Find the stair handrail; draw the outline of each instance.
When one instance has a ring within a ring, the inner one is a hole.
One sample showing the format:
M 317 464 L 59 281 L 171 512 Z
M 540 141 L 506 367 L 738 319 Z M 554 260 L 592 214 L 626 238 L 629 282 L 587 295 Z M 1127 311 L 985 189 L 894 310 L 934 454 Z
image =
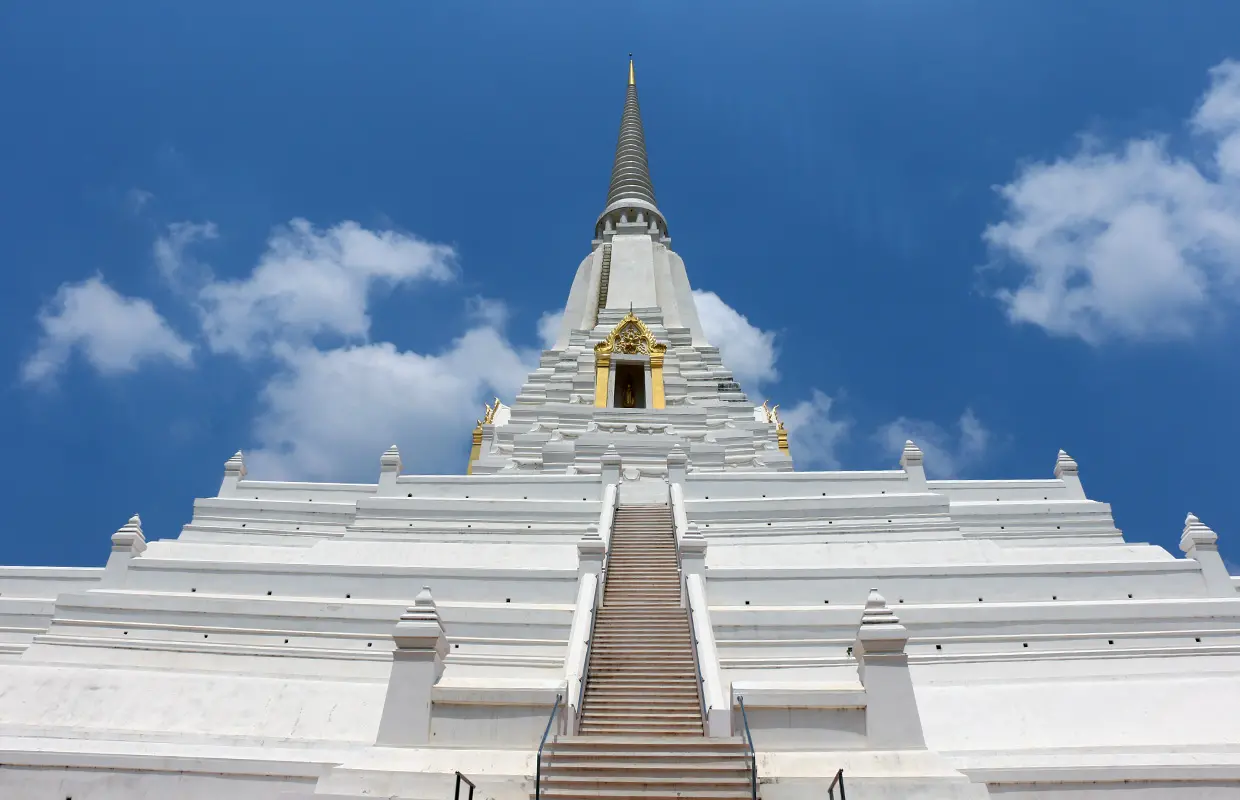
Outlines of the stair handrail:
M 604 489 L 604 507 L 600 515 L 599 534 L 605 544 L 604 557 L 596 583 L 593 609 L 591 613 L 591 622 L 582 663 L 577 702 L 574 713 L 573 726 L 574 733 L 579 729 L 579 723 L 577 716 L 582 713 L 585 694 L 589 678 L 589 663 L 597 625 L 598 613 L 602 606 L 608 574 L 610 556 L 612 552 L 611 539 L 615 516 L 618 505 L 618 487 L 614 484 L 608 484 Z
M 837 772 L 828 789 L 828 796 L 830 800 L 835 800 L 834 788 L 838 785 L 840 792 L 839 800 L 846 800 L 844 782 L 843 776 L 844 772 L 841 767 Z
M 553 708 L 551 712 L 538 749 L 536 761 L 535 790 L 534 796 L 535 800 L 539 800 L 541 787 L 541 768 L 543 759 L 543 755 L 548 735 L 555 720 L 560 707 L 563 695 L 557 693 Z
M 703 577 L 697 574 L 691 574 L 684 580 L 688 612 L 693 625 L 694 653 L 701 683 L 703 715 L 706 736 L 722 736 L 731 735 L 730 710 L 719 665 L 719 660 Z M 711 715 L 720 715 L 717 724 L 712 724 Z M 716 730 L 720 725 L 725 726 L 723 730 Z
M 700 709 L 704 736 L 708 735 L 708 718 L 706 698 L 706 690 L 698 652 L 700 641 L 697 633 L 697 629 L 692 606 L 692 600 L 690 596 L 687 610 L 691 631 L 693 657 L 698 685 L 698 692 L 700 704 Z
M 747 714 L 742 696 L 737 696 L 737 700 L 740 706 L 745 734 L 746 743 L 748 748 L 748 753 L 750 760 L 752 800 L 757 800 L 757 781 L 756 754 L 747 718 Z
M 468 793 L 467 800 L 473 800 L 474 794 L 476 787 L 474 783 L 468 778 L 463 775 L 460 771 L 455 771 L 455 789 L 454 796 L 455 800 L 461 800 L 461 783 L 463 782 L 468 785 L 469 789 Z

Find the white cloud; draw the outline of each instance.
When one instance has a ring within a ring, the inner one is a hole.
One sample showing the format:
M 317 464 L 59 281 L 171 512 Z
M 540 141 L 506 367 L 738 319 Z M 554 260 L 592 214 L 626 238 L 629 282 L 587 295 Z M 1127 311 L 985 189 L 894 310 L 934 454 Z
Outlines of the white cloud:
M 764 331 L 750 323 L 747 318 L 726 304 L 714 292 L 695 290 L 693 294 L 695 303 L 704 332 L 709 342 L 719 348 L 722 361 L 733 373 L 737 381 L 744 387 L 756 390 L 760 383 L 776 381 L 779 377 L 775 367 L 777 357 L 776 336 L 774 332 Z
M 540 317 L 537 324 L 538 335 L 544 349 L 550 349 L 554 347 L 560 330 L 565 309 L 561 308 L 556 310 L 546 311 Z
M 1140 138 L 1108 152 L 1088 143 L 1076 154 L 1050 163 L 1032 163 L 999 190 L 1007 205 L 1007 219 L 986 229 L 984 237 L 997 260 L 1015 265 L 1020 285 L 1001 289 L 996 295 L 1012 321 L 1037 324 L 1052 334 L 1075 336 L 1094 343 L 1110 338 L 1146 339 L 1184 337 L 1196 331 L 1201 316 L 1219 312 L 1221 304 L 1236 302 L 1240 283 L 1240 62 L 1226 61 L 1211 70 L 1211 84 L 1190 121 L 1192 126 L 1213 148 L 1214 163 L 1204 168 L 1169 153 L 1163 137 Z
M 186 221 L 173 223 L 168 226 L 166 233 L 156 238 L 153 248 L 153 254 L 156 265 L 164 279 L 174 286 L 180 288 L 197 288 L 209 281 L 211 277 L 209 268 L 192 258 L 186 251 L 192 244 L 218 238 L 218 229 L 214 222 L 196 223 Z
M 212 282 L 200 291 L 203 331 L 212 350 L 253 357 L 277 342 L 303 344 L 320 334 L 332 334 L 348 340 L 364 340 L 370 329 L 369 296 L 375 285 L 392 285 L 421 280 L 445 281 L 453 277 L 455 256 L 454 249 L 394 231 L 369 231 L 351 220 L 320 231 L 303 219 L 296 219 L 271 234 L 265 252 L 250 275 L 244 279 Z
M 146 361 L 165 361 L 184 366 L 191 363 L 192 346 L 173 331 L 147 299 L 123 297 L 106 284 L 100 275 L 79 283 L 63 284 L 52 301 L 37 315 L 42 334 L 37 350 L 22 366 L 22 379 L 31 383 L 51 380 L 64 366 L 75 349 L 101 374 L 115 374 L 134 371 Z
M 496 329 L 483 326 L 468 331 L 441 354 L 427 355 L 399 350 L 388 342 L 321 351 L 312 347 L 287 348 L 281 352 L 282 368 L 262 391 L 265 408 L 254 425 L 259 448 L 246 457 L 256 477 L 343 478 L 374 480 L 380 453 L 391 443 L 399 444 L 406 472 L 462 472 L 470 433 L 485 401 L 493 395 L 513 396 L 536 361 L 536 353 L 515 350 Z
M 468 319 L 481 325 L 501 330 L 506 326 L 509 314 L 507 306 L 503 301 L 479 296 L 475 296 L 466 299 L 466 315 Z
M 957 421 L 957 432 L 948 431 L 935 423 L 901 417 L 879 428 L 876 437 L 885 451 L 893 453 L 897 459 L 907 440 L 912 440 L 924 453 L 924 463 L 927 474 L 932 477 L 947 478 L 956 477 L 969 468 L 979 463 L 986 454 L 991 435 L 971 409 L 967 409 Z
M 125 196 L 125 202 L 130 212 L 134 214 L 139 214 L 155 196 L 152 192 L 135 187 L 130 189 Z
M 849 422 L 831 418 L 833 398 L 814 388 L 810 400 L 804 400 L 787 409 L 780 409 L 780 415 L 789 433 L 789 448 L 795 464 L 799 469 L 812 468 L 839 469 L 841 465 L 836 450 L 848 434 Z

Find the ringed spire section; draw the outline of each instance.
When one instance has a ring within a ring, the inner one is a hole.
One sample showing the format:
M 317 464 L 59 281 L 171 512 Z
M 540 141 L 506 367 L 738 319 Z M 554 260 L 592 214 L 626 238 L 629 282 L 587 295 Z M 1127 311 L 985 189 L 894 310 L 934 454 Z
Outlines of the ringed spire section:
M 666 220 L 658 209 L 649 168 L 635 77 L 633 61 L 630 53 L 629 77 L 613 167 L 605 209 L 598 219 L 596 233 L 600 235 L 605 228 L 613 228 L 622 222 L 630 224 L 640 222 L 657 227 L 659 234 L 667 234 Z

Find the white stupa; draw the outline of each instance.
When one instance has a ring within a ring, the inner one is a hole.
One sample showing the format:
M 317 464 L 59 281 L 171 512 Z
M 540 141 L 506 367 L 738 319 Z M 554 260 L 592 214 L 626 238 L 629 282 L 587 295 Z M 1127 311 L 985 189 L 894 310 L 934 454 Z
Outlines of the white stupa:
M 459 770 L 483 797 L 822 798 L 841 769 L 849 798 L 1058 798 L 1076 800 L 1240 798 L 1240 580 L 1227 574 L 1210 528 L 1189 514 L 1177 558 L 1158 546 L 1124 541 L 1105 503 L 1087 499 L 1074 460 L 1060 450 L 1050 477 L 1017 480 L 927 481 L 921 451 L 910 441 L 896 470 L 793 472 L 795 450 L 775 412 L 748 399 L 701 329 L 686 270 L 655 200 L 631 69 L 608 200 L 569 293 L 563 328 L 516 398 L 488 405 L 464 475 L 405 475 L 395 446 L 381 455 L 375 484 L 249 481 L 241 452 L 227 460 L 218 496 L 198 500 L 180 536 L 147 543 L 137 514 L 116 532 L 103 569 L 0 567 L 0 797 L 86 800 L 145 798 L 448 798 Z

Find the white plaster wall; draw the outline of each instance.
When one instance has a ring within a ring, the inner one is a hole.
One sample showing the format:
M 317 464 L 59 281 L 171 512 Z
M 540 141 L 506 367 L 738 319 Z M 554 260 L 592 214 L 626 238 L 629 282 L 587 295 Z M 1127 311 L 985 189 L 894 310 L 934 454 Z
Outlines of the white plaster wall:
M 631 304 L 634 308 L 658 307 L 653 255 L 653 244 L 649 235 L 626 235 L 615 235 L 611 240 L 612 250 L 607 304 L 607 308 L 628 310 Z
M 565 306 L 565 310 L 553 349 L 562 349 L 568 346 L 572 329 L 587 329 L 593 325 L 593 299 L 597 297 L 597 290 L 591 292 L 592 287 L 597 286 L 595 263 L 598 258 L 597 251 L 592 251 L 590 255 L 583 259 L 576 271 Z
M 1240 744 L 1240 689 L 1236 658 L 1186 657 L 1145 660 L 1147 668 L 1162 667 L 1163 674 L 1132 675 L 1125 660 L 1110 659 L 1105 672 L 1091 676 L 1073 676 L 1071 668 L 1044 661 L 1042 678 L 1006 679 L 980 670 L 971 677 L 972 665 L 957 665 L 950 683 L 944 682 L 946 669 L 914 666 L 916 694 L 929 748 L 951 752 L 1087 748 L 1148 747 L 1164 749 Z M 928 682 L 928 672 L 939 679 Z
M 699 347 L 710 346 L 701 325 L 700 319 L 692 293 L 684 263 L 680 256 L 669 248 L 667 252 L 668 263 L 671 281 L 677 301 L 681 326 L 689 329 L 692 335 L 692 345 Z
M 147 800 L 218 800 L 223 797 L 232 800 L 279 800 L 292 791 L 312 792 L 317 778 L 189 773 L 177 771 L 180 764 L 169 764 L 169 771 L 133 771 L 122 769 L 59 769 L 43 767 L 0 766 L 0 796 L 14 800 Z
M 156 736 L 163 741 L 244 741 L 269 745 L 292 740 L 373 743 L 386 690 L 385 682 L 334 681 L 204 673 L 9 664 L 0 673 L 0 734 L 9 735 L 120 739 Z

